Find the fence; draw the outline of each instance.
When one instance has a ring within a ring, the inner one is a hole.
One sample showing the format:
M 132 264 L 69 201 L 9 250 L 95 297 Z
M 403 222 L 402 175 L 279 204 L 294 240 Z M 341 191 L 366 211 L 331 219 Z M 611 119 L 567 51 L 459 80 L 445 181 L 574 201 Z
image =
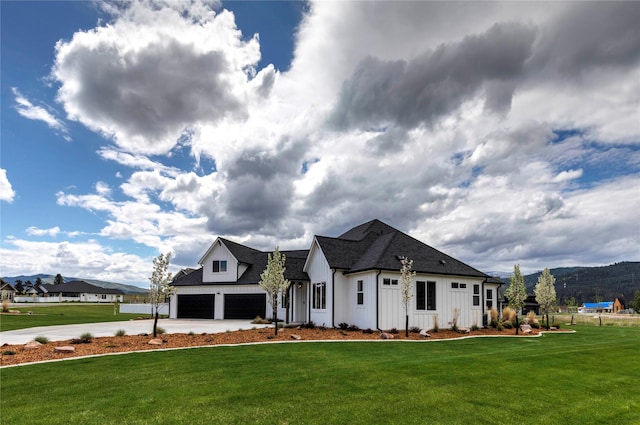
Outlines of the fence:
M 122 313 L 143 314 L 148 315 L 154 315 L 153 305 L 147 303 L 145 304 L 120 304 L 120 308 L 119 312 Z M 158 306 L 158 313 L 161 315 L 169 315 L 169 307 L 168 303 L 163 303 Z

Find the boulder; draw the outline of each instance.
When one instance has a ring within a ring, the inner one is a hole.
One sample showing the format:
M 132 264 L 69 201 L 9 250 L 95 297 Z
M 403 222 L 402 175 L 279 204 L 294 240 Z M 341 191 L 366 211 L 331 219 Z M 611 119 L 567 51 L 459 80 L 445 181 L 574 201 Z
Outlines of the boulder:
M 55 347 L 54 350 L 55 353 L 73 353 L 75 352 L 75 348 L 71 346 L 62 346 L 58 347 Z
M 152 339 L 147 343 L 150 345 L 161 345 L 163 344 L 163 340 L 159 338 L 154 338 L 156 339 Z
M 290 335 L 291 339 L 297 340 L 301 340 L 302 339 L 301 336 L 295 334 L 291 334 L 293 335 Z
M 31 341 L 24 345 L 24 348 L 29 350 L 38 349 L 39 349 L 42 345 L 44 345 L 37 341 Z
M 423 338 L 429 338 L 432 336 L 426 331 L 428 330 L 424 329 L 420 331 L 419 335 Z
M 458 329 L 458 332 L 462 334 L 469 334 L 471 330 L 469 329 L 471 328 L 462 327 Z
M 526 324 L 522 324 L 521 326 L 520 324 L 520 329 L 522 332 L 523 333 L 527 334 L 532 332 L 532 328 L 530 325 Z
M 394 339 L 394 335 L 388 333 L 382 332 L 380 335 L 381 339 Z

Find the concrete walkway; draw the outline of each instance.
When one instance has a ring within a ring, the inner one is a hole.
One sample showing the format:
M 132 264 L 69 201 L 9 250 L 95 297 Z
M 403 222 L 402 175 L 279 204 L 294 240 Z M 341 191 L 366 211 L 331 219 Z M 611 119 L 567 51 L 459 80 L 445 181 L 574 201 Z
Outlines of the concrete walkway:
M 143 333 L 153 334 L 153 319 L 114 322 L 108 322 L 66 325 L 46 326 L 29 328 L 11 331 L 0 332 L 0 344 L 24 344 L 39 336 L 47 337 L 51 341 L 57 341 L 78 338 L 82 333 L 90 332 L 94 337 L 107 336 L 114 336 L 118 330 L 123 329 L 127 335 L 135 335 Z M 163 328 L 168 334 L 175 333 L 219 333 L 243 329 L 269 327 L 273 325 L 259 325 L 251 324 L 249 320 L 211 320 L 189 319 L 158 319 L 158 327 Z

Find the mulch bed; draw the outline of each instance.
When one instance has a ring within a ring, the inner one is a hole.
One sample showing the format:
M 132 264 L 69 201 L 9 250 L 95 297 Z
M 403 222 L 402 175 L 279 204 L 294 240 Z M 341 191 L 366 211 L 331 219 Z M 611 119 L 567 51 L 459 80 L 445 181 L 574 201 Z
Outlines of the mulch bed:
M 95 337 L 88 343 L 73 344 L 71 340 L 50 342 L 39 347 L 30 349 L 26 348 L 24 344 L 15 345 L 3 344 L 0 348 L 0 366 L 4 366 L 43 361 L 113 353 L 186 347 L 193 347 L 226 344 L 238 344 L 260 342 L 293 341 L 303 341 L 326 340 L 381 340 L 381 333 L 377 331 L 369 334 L 361 331 L 345 331 L 337 329 L 321 328 L 310 329 L 302 328 L 281 328 L 275 337 L 273 328 L 263 328 L 212 334 L 166 334 L 157 336 L 162 340 L 162 345 L 149 345 L 152 336 L 132 336 Z M 515 329 L 506 329 L 500 332 L 492 328 L 476 330 L 466 334 L 443 329 L 438 332 L 431 332 L 431 338 L 423 338 L 417 333 L 409 333 L 409 337 L 405 338 L 403 331 L 397 334 L 393 334 L 394 340 L 434 340 L 458 338 L 469 336 L 488 336 L 492 335 L 507 336 L 515 335 Z M 72 353 L 54 353 L 54 347 L 71 346 L 76 350 Z M 538 335 L 539 330 L 534 329 L 528 336 Z

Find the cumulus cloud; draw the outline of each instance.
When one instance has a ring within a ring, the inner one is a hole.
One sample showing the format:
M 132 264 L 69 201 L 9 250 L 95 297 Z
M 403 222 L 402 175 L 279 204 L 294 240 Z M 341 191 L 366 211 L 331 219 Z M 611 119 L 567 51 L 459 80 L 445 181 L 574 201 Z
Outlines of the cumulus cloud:
M 29 227 L 25 230 L 27 234 L 35 236 L 47 236 L 54 237 L 60 233 L 60 228 L 57 226 L 47 229 L 40 229 L 34 226 Z
M 113 9 L 116 15 L 112 23 L 86 31 L 76 32 L 71 40 L 58 42 L 52 76 L 60 84 L 58 99 L 63 105 L 70 119 L 78 120 L 90 128 L 112 138 L 120 146 L 132 152 L 143 153 L 164 153 L 170 150 L 184 133 L 203 122 L 213 122 L 227 120 L 245 120 L 247 113 L 245 104 L 250 93 L 248 83 L 260 58 L 259 43 L 256 36 L 245 41 L 235 24 L 233 14 L 225 10 L 217 13 L 204 2 L 161 2 L 141 1 Z M 267 72 L 261 79 L 258 89 L 265 96 L 272 82 L 271 74 Z
M 15 195 L 15 191 L 14 191 L 10 182 L 7 176 L 7 173 L 5 169 L 0 168 L 0 201 L 5 201 L 10 203 L 13 202 Z
M 12 87 L 12 91 L 15 97 L 16 104 L 15 108 L 18 113 L 27 119 L 41 121 L 47 124 L 47 126 L 63 136 L 69 142 L 71 139 L 68 133 L 67 127 L 63 121 L 55 117 L 55 115 L 48 110 L 41 106 L 34 105 L 31 101 L 24 96 L 20 92 L 16 87 Z

